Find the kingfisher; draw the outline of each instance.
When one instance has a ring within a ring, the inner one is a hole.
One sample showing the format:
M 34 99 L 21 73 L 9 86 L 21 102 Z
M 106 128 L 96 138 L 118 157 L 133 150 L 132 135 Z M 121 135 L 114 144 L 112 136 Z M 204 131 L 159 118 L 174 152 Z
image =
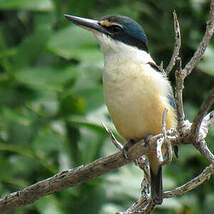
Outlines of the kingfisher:
M 135 142 L 139 140 L 144 139 L 148 136 L 161 133 L 162 127 L 162 116 L 165 108 L 168 110 L 166 125 L 166 129 L 175 128 L 177 123 L 174 99 L 171 85 L 166 76 L 159 68 L 150 55 L 148 49 L 148 44 L 146 35 L 142 27 L 136 22 L 127 16 L 115 15 L 106 16 L 98 20 L 91 19 L 68 15 L 63 15 L 73 23 L 94 33 L 104 55 L 104 68 L 103 77 L 104 99 L 113 122 L 119 134 L 128 142 Z M 162 179 L 162 167 L 158 160 L 156 152 L 152 151 L 146 154 L 149 160 L 151 181 L 151 193 L 152 199 L 155 204 L 161 204 L 163 200 Z

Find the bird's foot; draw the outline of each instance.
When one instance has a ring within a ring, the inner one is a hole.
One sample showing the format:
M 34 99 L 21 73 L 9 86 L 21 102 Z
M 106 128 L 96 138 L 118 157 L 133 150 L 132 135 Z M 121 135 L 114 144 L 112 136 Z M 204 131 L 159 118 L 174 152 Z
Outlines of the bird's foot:
M 148 145 L 150 141 L 153 136 L 154 135 L 147 135 L 144 139 L 145 144 Z
M 124 158 L 128 160 L 129 159 L 127 153 L 129 149 L 130 148 L 137 142 L 134 140 L 129 140 L 124 146 L 122 150 L 122 151 Z

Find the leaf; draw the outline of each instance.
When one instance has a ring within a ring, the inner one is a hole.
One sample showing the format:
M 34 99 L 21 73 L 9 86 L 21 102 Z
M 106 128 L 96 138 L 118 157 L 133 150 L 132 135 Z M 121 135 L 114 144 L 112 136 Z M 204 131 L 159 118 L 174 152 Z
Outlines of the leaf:
M 67 116 L 74 114 L 75 115 L 80 115 L 84 113 L 85 111 L 85 105 L 84 101 L 80 96 L 72 94 L 68 94 L 70 95 L 64 96 L 61 99 L 59 107 L 59 111 L 60 115 Z
M 13 122 L 13 123 L 17 122 L 23 125 L 29 126 L 32 121 L 32 117 L 29 115 L 24 115 L 22 111 L 21 113 L 19 112 L 6 107 L 4 107 L 0 110 L 2 111 L 1 114 L 3 118 L 7 121 Z
M 78 94 L 82 96 L 84 99 L 85 104 L 87 112 L 94 111 L 96 109 L 101 108 L 99 107 L 103 106 L 104 101 L 102 88 L 100 87 L 89 87 L 78 91 Z
M 107 116 L 108 115 L 107 108 L 103 105 L 98 108 L 94 109 L 94 111 L 88 112 L 86 116 L 83 117 L 73 116 L 69 118 L 69 121 L 77 125 L 81 125 L 79 126 L 90 128 L 98 131 L 101 132 L 105 133 L 105 131 L 102 125 L 103 122 L 107 127 L 109 127 L 115 134 L 115 129 L 114 129 L 112 124 L 109 120 Z
M 26 67 L 21 70 L 16 72 L 15 75 L 16 79 L 20 82 L 24 83 L 29 86 L 36 89 L 43 90 L 58 91 L 62 90 L 64 85 L 69 79 L 73 79 L 75 77 L 75 73 L 72 72 L 72 68 L 56 68 L 49 66 L 39 66 L 35 67 Z
M 67 59 L 76 58 L 81 60 L 94 61 L 98 61 L 103 59 L 102 55 L 98 47 L 97 41 L 96 41 L 91 32 L 84 30 L 79 27 L 75 26 L 71 26 L 59 31 L 53 35 L 48 44 L 48 47 L 51 51 L 60 56 Z
M 74 124 L 85 127 L 96 130 L 98 131 L 98 130 L 103 132 L 104 133 L 105 131 L 101 125 L 101 124 L 96 123 L 91 121 L 83 120 L 85 119 L 77 117 L 73 117 L 70 119 L 68 120 Z
M 53 10 L 53 5 L 51 0 L 17 0 L 0 0 L 0 9 L 6 9 L 4 10 L 11 9 L 22 9 L 26 10 L 41 11 L 49 11 Z
M 26 147 L 26 146 L 15 145 L 13 144 L 0 143 L 0 151 L 8 151 L 18 153 L 18 154 L 33 158 L 34 156 L 34 154 L 32 150 L 27 148 Z
M 47 28 L 46 30 L 42 29 L 35 33 L 24 39 L 21 44 L 17 47 L 17 51 L 15 55 L 13 57 L 13 64 L 14 68 L 18 69 L 28 65 L 34 60 L 38 58 L 42 52 L 43 51 L 45 50 L 47 41 L 48 41 L 51 32 Z

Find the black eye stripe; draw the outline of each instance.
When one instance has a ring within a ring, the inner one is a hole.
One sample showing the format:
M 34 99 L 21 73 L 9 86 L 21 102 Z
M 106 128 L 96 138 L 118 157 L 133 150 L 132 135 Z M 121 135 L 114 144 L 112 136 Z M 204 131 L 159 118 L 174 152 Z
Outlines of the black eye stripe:
M 134 30 L 128 25 L 124 27 L 119 24 L 109 23 L 110 21 L 106 23 L 104 21 L 100 21 L 98 24 L 105 28 L 106 33 L 105 33 L 106 35 L 111 37 L 114 40 L 116 40 L 124 43 L 125 44 L 139 48 L 141 50 L 148 52 L 147 42 L 145 33 L 144 33 L 143 29 L 139 28 L 139 30 L 134 24 Z M 140 34 L 140 36 L 137 35 Z M 137 28 L 137 32 L 136 30 Z
M 123 30 L 120 26 L 114 25 L 116 26 L 112 26 L 112 30 L 118 32 Z
M 106 29 L 112 32 L 119 32 L 123 31 L 123 28 L 117 25 L 113 25 L 109 26 L 105 26 Z

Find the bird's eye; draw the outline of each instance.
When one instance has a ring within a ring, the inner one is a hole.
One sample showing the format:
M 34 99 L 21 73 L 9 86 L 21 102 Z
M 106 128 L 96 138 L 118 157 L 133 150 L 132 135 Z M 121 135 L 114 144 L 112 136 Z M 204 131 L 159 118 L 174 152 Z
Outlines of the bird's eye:
M 117 33 L 122 31 L 122 28 L 120 26 L 116 25 L 111 25 L 113 26 L 109 27 L 109 30 L 114 33 Z

